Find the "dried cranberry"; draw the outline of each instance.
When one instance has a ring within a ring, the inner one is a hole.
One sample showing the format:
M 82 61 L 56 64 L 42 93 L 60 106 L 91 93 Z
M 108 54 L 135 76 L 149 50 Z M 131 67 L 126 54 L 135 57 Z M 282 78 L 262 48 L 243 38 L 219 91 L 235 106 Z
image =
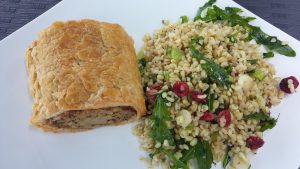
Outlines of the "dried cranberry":
M 154 85 L 148 88 L 151 90 L 157 90 L 157 91 L 161 90 L 162 86 L 158 85 Z
M 263 146 L 264 144 L 264 140 L 262 138 L 254 136 L 250 136 L 250 137 L 246 139 L 246 143 L 247 147 L 248 147 L 252 150 L 255 150 Z
M 289 76 L 289 77 L 282 79 L 279 85 L 280 89 L 286 93 L 293 93 L 298 86 L 299 84 L 298 79 L 297 81 L 296 77 L 292 76 Z M 293 87 L 290 86 L 289 81 L 290 79 L 292 82 Z
M 162 86 L 158 85 L 152 85 L 154 86 L 150 86 L 149 88 L 150 89 L 146 91 L 146 95 L 150 102 L 151 103 L 153 104 L 156 98 L 157 94 L 158 91 L 161 90 Z
M 229 110 L 227 109 L 220 111 L 220 113 L 218 115 L 217 120 L 219 124 L 220 127 L 228 127 L 231 123 L 231 115 Z M 223 119 L 225 119 L 225 123 L 224 125 Z
M 179 96 L 184 97 L 182 96 L 187 96 L 189 92 L 189 87 L 187 83 L 183 82 L 176 82 L 175 84 L 174 82 L 173 88 L 173 92 Z
M 204 94 L 200 92 L 196 91 L 192 91 L 191 90 L 190 95 L 193 101 L 196 101 L 198 103 L 204 103 L 208 101 L 207 96 Z
M 205 113 L 204 111 L 203 117 L 202 115 L 200 119 L 206 121 L 206 122 L 210 122 L 214 120 L 215 119 L 215 115 L 212 113 L 208 111 L 206 111 Z

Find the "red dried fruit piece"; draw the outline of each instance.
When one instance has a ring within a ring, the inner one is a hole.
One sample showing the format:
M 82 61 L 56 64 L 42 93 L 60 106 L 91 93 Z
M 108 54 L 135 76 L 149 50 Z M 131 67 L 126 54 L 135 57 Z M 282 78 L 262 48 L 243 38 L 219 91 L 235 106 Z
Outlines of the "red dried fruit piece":
M 227 109 L 220 111 L 217 117 L 217 120 L 220 127 L 228 127 L 231 123 L 231 115 L 229 110 Z M 222 120 L 224 119 L 225 121 Z
M 151 90 L 157 90 L 157 91 L 161 90 L 162 86 L 158 85 L 154 85 L 148 88 Z
M 183 82 L 176 82 L 175 84 L 174 82 L 173 88 L 173 92 L 179 96 L 184 97 L 182 96 L 187 96 L 189 92 L 189 87 L 187 83 Z
M 279 85 L 280 89 L 286 93 L 293 93 L 295 90 L 299 85 L 299 83 L 297 79 L 295 79 L 297 78 L 293 76 L 289 76 L 289 77 L 282 79 Z M 291 83 L 291 85 L 289 81 L 293 82 Z
M 264 140 L 262 138 L 254 136 L 250 136 L 250 137 L 246 139 L 246 143 L 247 147 L 248 147 L 252 150 L 255 150 L 263 146 L 264 144 Z
M 207 96 L 204 94 L 200 92 L 196 91 L 191 91 L 190 94 L 192 100 L 197 102 L 198 103 L 206 103 L 208 100 Z
M 206 111 L 205 113 L 204 111 L 203 117 L 202 115 L 200 119 L 206 121 L 206 122 L 210 122 L 215 120 L 215 115 L 212 113 L 208 111 Z
M 158 85 L 154 85 L 152 86 L 149 87 L 149 90 L 146 91 L 146 95 L 148 99 L 150 102 L 151 103 L 153 104 L 155 101 L 157 94 L 157 92 L 161 90 L 162 86 Z

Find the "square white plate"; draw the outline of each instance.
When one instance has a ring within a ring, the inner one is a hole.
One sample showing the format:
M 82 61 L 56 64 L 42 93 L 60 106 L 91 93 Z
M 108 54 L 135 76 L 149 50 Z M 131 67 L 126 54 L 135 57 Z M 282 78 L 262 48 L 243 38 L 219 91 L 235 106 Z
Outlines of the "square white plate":
M 24 53 L 29 44 L 36 38 L 39 31 L 48 26 L 54 21 L 76 19 L 89 18 L 121 24 L 134 39 L 136 43 L 136 49 L 142 46 L 142 36 L 146 33 L 151 33 L 161 25 L 161 20 L 165 18 L 175 21 L 182 15 L 194 16 L 199 6 L 203 4 L 205 0 L 150 0 L 146 1 L 134 0 L 123 1 L 119 0 L 91 0 L 87 1 L 77 0 L 65 0 L 0 42 L 0 132 L 0 169 L 117 169 L 142 169 L 147 167 L 139 158 L 143 153 L 139 148 L 139 144 L 137 138 L 131 134 L 131 129 L 134 124 L 115 127 L 103 127 L 88 132 L 59 134 L 45 133 L 30 126 L 28 122 L 31 112 L 32 100 L 28 93 L 27 76 L 24 61 Z M 281 113 L 278 123 L 274 129 L 265 133 L 264 137 L 266 144 L 259 150 L 257 155 L 251 157 L 252 169 L 297 169 L 300 164 L 300 136 L 299 132 L 300 126 L 300 117 L 299 108 L 300 94 L 298 92 L 289 96 L 278 106 L 271 110 L 276 114 Z M 269 61 L 277 66 L 278 76 L 284 76 L 294 75 L 300 79 L 300 44 L 297 40 L 257 17 L 253 24 L 259 26 L 269 34 L 278 36 L 281 40 L 287 40 L 292 47 L 297 51 L 298 55 L 295 59 L 277 55 Z M 230 0 L 220 0 L 217 4 L 221 7 L 230 6 L 241 7 Z M 245 15 L 254 16 L 253 14 L 245 10 Z

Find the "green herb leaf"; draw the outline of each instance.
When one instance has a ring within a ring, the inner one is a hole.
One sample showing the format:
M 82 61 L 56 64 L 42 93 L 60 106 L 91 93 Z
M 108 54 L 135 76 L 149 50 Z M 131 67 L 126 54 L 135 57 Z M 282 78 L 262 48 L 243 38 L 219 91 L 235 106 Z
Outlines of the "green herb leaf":
M 180 61 L 184 55 L 184 52 L 180 49 L 176 47 L 171 47 L 167 48 L 167 55 L 173 59 L 177 61 Z
M 216 1 L 217 0 L 210 0 L 203 5 L 203 6 L 198 9 L 196 16 L 194 19 L 194 21 L 195 21 L 202 18 L 202 14 L 204 10 L 212 6 Z
M 138 59 L 138 62 L 139 70 L 142 76 L 144 74 L 144 70 L 146 66 L 146 61 L 144 57 L 144 52 L 143 48 L 141 48 L 137 55 Z
M 228 66 L 227 67 L 226 65 L 225 70 L 227 73 L 228 74 L 230 75 L 232 72 L 233 67 L 230 65 Z
M 158 93 L 156 98 L 155 100 L 154 109 L 152 114 L 150 117 L 151 122 L 151 126 L 150 137 L 157 141 L 161 142 L 162 143 L 165 141 L 163 140 L 168 140 L 169 144 L 173 146 L 174 142 L 173 134 L 170 129 L 168 129 L 166 122 L 167 121 L 171 120 L 170 114 L 168 110 L 166 105 L 166 101 L 162 98 L 161 93 Z
M 274 53 L 272 52 L 266 52 L 268 53 L 263 53 L 263 58 L 270 58 L 274 57 Z
M 183 154 L 182 158 L 180 159 L 184 162 L 187 162 L 195 157 L 194 153 L 195 155 L 195 146 L 191 146 L 190 148 L 189 146 L 189 149 L 184 151 Z
M 226 36 L 229 40 L 230 42 L 235 43 L 237 42 L 236 35 L 237 34 L 235 34 Z
M 225 12 L 231 14 L 237 14 L 243 12 L 242 9 L 235 7 L 225 7 Z
M 211 59 L 207 58 L 204 56 L 205 54 L 200 52 L 197 50 L 196 50 L 194 46 L 190 45 L 189 47 L 191 51 L 193 57 L 199 60 L 203 60 L 206 62 L 203 64 L 201 64 L 201 66 L 206 72 L 209 80 L 214 83 L 221 86 L 229 86 L 231 82 L 230 83 L 229 77 L 227 73 L 224 68 L 217 64 Z
M 253 65 L 257 64 L 258 60 L 259 59 L 253 59 L 251 60 L 246 60 L 252 65 Z
M 252 77 L 257 79 L 261 81 L 262 80 L 266 77 L 266 74 L 262 71 L 258 69 L 255 69 L 248 72 L 248 74 Z
M 288 45 L 283 45 L 283 42 L 276 37 L 274 36 L 270 36 L 264 32 L 258 27 L 252 26 L 249 25 L 251 37 L 256 40 L 256 41 L 258 44 L 262 44 L 270 50 L 276 51 L 277 52 L 281 54 L 287 56 L 294 57 L 296 56 L 296 52 Z
M 190 45 L 194 46 L 197 45 L 203 46 L 204 44 L 204 37 L 203 36 L 199 36 L 197 37 L 193 37 L 190 42 Z
M 208 107 L 210 112 L 212 112 L 214 107 L 213 108 L 214 98 L 214 94 L 212 93 L 210 93 L 208 97 Z
M 143 67 L 147 66 L 146 65 L 146 60 L 143 58 L 139 59 L 138 60 L 138 64 L 142 66 Z
M 207 22 L 214 21 L 216 21 L 217 20 L 219 16 L 217 12 L 212 8 L 208 9 L 205 17 L 201 19 Z
M 194 146 L 190 146 L 189 149 L 183 152 L 183 155 L 181 159 L 182 162 L 186 163 L 190 160 L 195 158 L 197 163 L 198 168 L 196 169 L 210 169 L 212 164 L 213 164 L 213 155 L 212 153 L 210 144 L 206 141 L 202 140 L 198 140 L 197 144 Z
M 186 143 L 185 139 L 181 138 L 180 139 L 176 140 L 178 139 L 175 139 L 175 144 L 178 145 L 182 144 L 186 144 Z
M 251 168 L 251 163 L 248 168 L 249 169 Z
M 226 169 L 226 167 L 229 163 L 231 161 L 231 157 L 229 155 L 230 148 L 228 147 L 227 146 L 226 152 L 224 158 L 222 162 L 222 165 L 223 169 Z
M 211 21 L 224 20 L 229 22 L 232 26 L 239 25 L 245 28 L 249 34 L 249 37 L 253 38 L 258 44 L 262 44 L 263 45 L 270 50 L 275 51 L 283 55 L 292 57 L 296 56 L 296 52 L 288 45 L 283 44 L 278 38 L 274 36 L 270 36 L 264 32 L 258 27 L 250 25 L 249 22 L 255 19 L 256 18 L 251 17 L 247 17 L 241 16 L 238 14 L 243 11 L 239 8 L 227 7 L 224 10 L 216 6 L 213 6 L 213 8 L 209 8 L 204 18 L 200 17 L 200 19 L 201 19 L 208 22 Z M 196 18 L 199 18 L 197 14 Z
M 142 77 L 143 75 L 145 70 L 146 64 L 146 60 L 143 58 L 139 59 L 138 58 L 138 63 L 139 71 L 141 75 Z
M 180 168 L 185 169 L 189 169 L 189 168 L 186 163 L 182 161 L 177 159 L 173 154 L 173 153 L 168 151 L 163 148 L 159 148 L 158 150 L 164 154 L 171 160 L 174 165 L 174 168 L 178 169 Z
M 256 113 L 250 114 L 246 116 L 243 117 L 244 120 L 248 120 L 252 119 L 256 120 L 260 120 L 260 121 L 259 125 L 261 126 L 260 131 L 262 132 L 268 129 L 272 129 L 276 124 L 277 123 L 277 119 L 275 119 L 269 116 L 262 112 L 258 112 Z
M 204 60 L 205 59 L 204 55 L 205 57 L 205 53 L 203 53 L 197 50 L 196 49 L 193 45 L 190 44 L 189 47 L 191 51 L 192 55 L 192 57 L 193 57 L 199 60 Z
M 265 121 L 260 122 L 261 127 L 260 130 L 262 132 L 264 132 L 266 130 L 271 129 L 276 125 L 277 121 L 276 119 L 272 118 L 269 119 Z
M 189 20 L 188 16 L 182 16 L 180 17 L 181 19 L 181 23 L 185 23 L 189 21 Z
M 210 169 L 212 165 L 213 161 L 213 155 L 212 153 L 210 144 L 207 141 L 203 140 L 198 140 L 197 144 L 195 146 L 195 156 L 198 168 L 199 169 Z
M 258 112 L 256 113 L 250 114 L 243 117 L 244 120 L 252 120 L 250 119 L 259 120 L 263 120 L 264 121 L 269 119 L 271 117 L 262 112 Z

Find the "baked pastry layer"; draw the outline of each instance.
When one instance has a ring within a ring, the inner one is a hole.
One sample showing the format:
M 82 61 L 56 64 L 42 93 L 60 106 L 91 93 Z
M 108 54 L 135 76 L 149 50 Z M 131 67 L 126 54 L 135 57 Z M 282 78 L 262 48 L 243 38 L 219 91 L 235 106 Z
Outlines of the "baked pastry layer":
M 74 131 L 89 128 L 93 128 L 100 125 L 109 124 L 117 124 L 131 121 L 140 117 L 145 114 L 145 106 L 143 94 L 133 42 L 131 38 L 120 25 L 101 22 L 90 20 L 82 20 L 78 21 L 56 22 L 44 30 L 40 33 L 37 40 L 33 42 L 26 52 L 26 64 L 29 74 L 29 83 L 30 93 L 33 97 L 34 102 L 31 123 L 36 126 L 51 131 Z M 101 120 L 101 113 L 106 119 L 115 106 L 122 109 L 126 107 L 134 111 L 118 111 L 118 117 L 123 118 L 120 120 L 112 120 L 109 123 L 95 122 L 94 127 L 91 122 L 89 127 L 78 125 L 56 125 L 53 123 L 49 123 L 49 119 L 57 118 L 68 121 L 68 118 L 62 118 L 67 114 L 71 115 L 83 120 L 91 114 L 96 115 Z M 97 110 L 96 112 L 89 110 Z M 122 113 L 127 114 L 123 116 Z

